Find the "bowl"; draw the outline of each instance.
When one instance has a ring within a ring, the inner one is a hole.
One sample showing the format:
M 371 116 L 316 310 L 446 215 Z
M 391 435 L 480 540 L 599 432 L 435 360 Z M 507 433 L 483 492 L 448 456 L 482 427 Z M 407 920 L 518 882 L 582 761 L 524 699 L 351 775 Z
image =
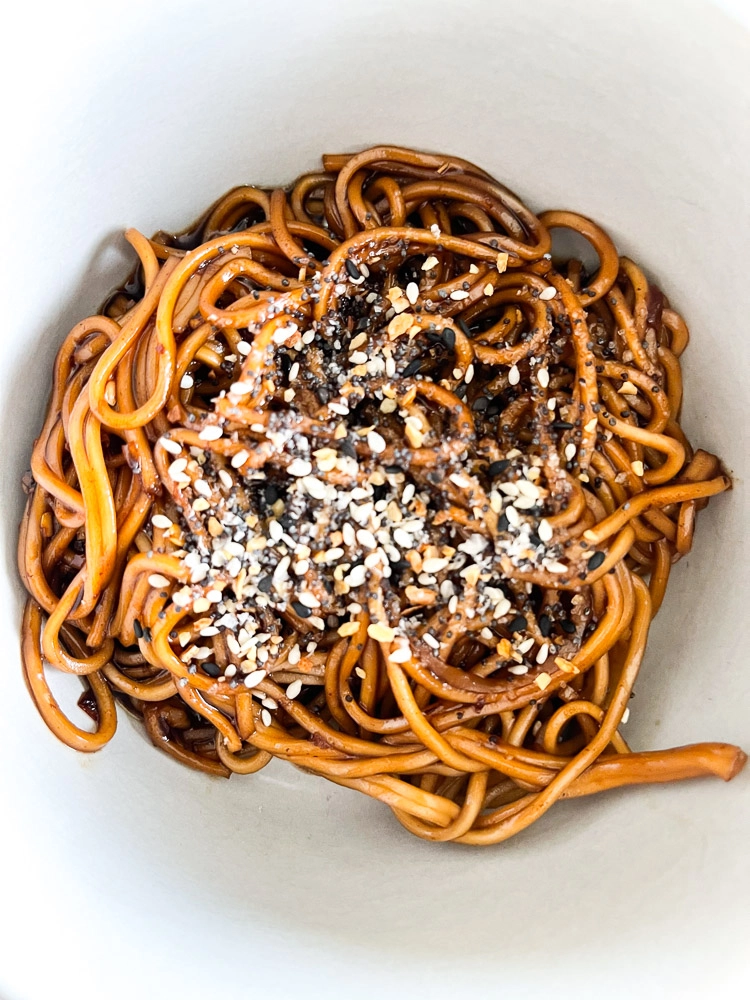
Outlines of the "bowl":
M 0 948 L 0 994 L 6 1000 L 221 996 L 336 997 L 356 992 L 436 998 L 463 996 L 652 997 L 742 994 L 750 979 L 746 954 L 750 782 L 746 773 L 730 785 L 708 781 L 627 790 L 559 805 L 521 836 L 490 850 L 412 840 L 380 805 L 276 762 L 256 777 L 211 780 L 157 754 L 125 716 L 114 741 L 96 756 L 77 755 L 56 742 L 37 717 L 21 679 L 17 639 L 22 595 L 15 571 L 16 531 L 22 508 L 20 479 L 42 417 L 55 350 L 72 323 L 93 311 L 133 264 L 121 231 L 185 228 L 216 197 L 238 182 L 288 182 L 326 151 L 355 150 L 381 140 L 456 153 L 482 164 L 537 208 L 574 208 L 597 219 L 654 276 L 691 324 L 683 424 L 694 441 L 724 457 L 736 486 L 701 515 L 694 550 L 676 569 L 650 641 L 626 731 L 636 748 L 666 747 L 710 738 L 747 744 L 747 507 L 744 493 L 747 359 L 747 101 L 750 65 L 744 8 L 691 1 L 505 4 L 467 0 L 264 2 L 73 3 L 20 9 L 3 69 L 6 99 L 4 318 L 2 339 L 3 540 L 1 701 L 6 747 L 0 772 L 4 838 Z

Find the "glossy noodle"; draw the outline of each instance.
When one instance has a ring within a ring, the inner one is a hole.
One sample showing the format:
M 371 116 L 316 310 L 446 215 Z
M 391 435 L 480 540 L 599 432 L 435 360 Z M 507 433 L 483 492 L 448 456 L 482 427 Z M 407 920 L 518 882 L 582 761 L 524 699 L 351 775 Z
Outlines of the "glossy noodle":
M 117 702 L 136 715 L 155 745 L 183 763 L 216 776 L 257 772 L 275 757 L 384 802 L 407 829 L 426 840 L 492 845 L 526 828 L 558 801 L 629 785 L 715 775 L 728 781 L 746 761 L 741 749 L 720 742 L 643 753 L 630 750 L 623 729 L 652 619 L 662 603 L 672 567 L 691 547 L 697 513 L 731 485 L 717 457 L 692 447 L 680 427 L 681 355 L 688 345 L 688 327 L 657 286 L 591 220 L 569 211 L 532 212 L 502 184 L 465 160 L 385 146 L 350 155 L 323 156 L 322 171 L 301 176 L 289 190 L 237 187 L 214 205 L 189 235 L 126 233 L 140 263 L 132 280 L 68 334 L 56 359 L 46 420 L 32 452 L 27 505 L 19 540 L 19 567 L 29 596 L 23 622 L 23 664 L 31 695 L 50 730 L 75 750 L 97 751 L 115 735 Z M 47 666 L 80 676 L 93 731 L 65 717 L 46 682 Z M 592 274 L 577 259 L 553 260 L 551 232 L 570 229 L 587 240 L 599 261 Z

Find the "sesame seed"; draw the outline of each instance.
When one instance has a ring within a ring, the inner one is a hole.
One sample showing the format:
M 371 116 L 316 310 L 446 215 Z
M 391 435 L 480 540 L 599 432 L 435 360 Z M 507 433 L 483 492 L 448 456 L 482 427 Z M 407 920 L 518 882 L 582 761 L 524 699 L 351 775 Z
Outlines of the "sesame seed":
M 263 708 L 261 712 L 261 718 L 262 724 L 266 727 L 270 727 L 272 724 L 272 717 L 270 712 L 267 708 Z
M 162 514 L 155 514 L 151 519 L 152 524 L 159 529 L 167 530 L 173 526 L 173 522 L 169 518 Z
M 289 652 L 287 659 L 290 664 L 295 665 L 300 662 L 301 656 L 301 651 L 299 645 L 295 644 Z
M 543 643 L 540 647 L 537 653 L 536 659 L 536 663 L 540 665 L 544 664 L 548 658 L 549 652 L 549 643 Z
M 473 379 L 475 371 L 474 365 L 470 363 L 467 368 L 464 376 L 464 380 L 466 384 L 470 384 Z
M 507 668 L 509 673 L 515 675 L 523 675 L 527 673 L 529 669 L 528 665 L 522 664 L 515 664 Z
M 296 699 L 301 692 L 302 688 L 302 680 L 298 678 L 289 684 L 286 689 L 286 697 L 291 700 Z
M 247 674 L 247 675 L 244 679 L 244 685 L 249 688 L 255 687 L 265 679 L 266 675 L 266 671 L 263 669 L 256 669 Z
M 422 572 L 432 575 L 440 572 L 449 565 L 450 560 L 446 558 L 428 558 L 423 561 L 422 566 Z
M 621 724 L 626 724 L 630 716 L 630 708 L 626 707 L 620 720 Z
M 435 267 L 439 262 L 437 257 L 431 255 L 424 261 L 421 267 L 422 271 L 428 271 Z
M 422 639 L 430 646 L 435 650 L 439 650 L 440 644 L 436 637 L 429 633 L 430 632 L 426 632 L 422 635 Z
M 457 289 L 450 293 L 450 298 L 455 301 L 459 301 L 464 300 L 469 297 L 469 292 L 461 289 Z
M 180 458 L 172 462 L 168 468 L 168 473 L 171 478 L 179 477 L 183 473 L 187 466 L 187 458 Z
M 180 387 L 183 389 L 189 389 L 193 387 L 194 383 L 193 376 L 186 374 L 182 376 L 180 383 Z
M 520 372 L 517 365 L 515 364 L 509 369 L 508 376 L 508 380 L 510 385 L 517 385 L 520 381 Z
M 537 372 L 537 378 L 539 385 L 543 388 L 548 388 L 550 379 L 549 373 L 547 368 L 540 368 Z
M 249 452 L 243 449 L 233 455 L 231 462 L 231 466 L 234 468 L 239 468 L 248 460 L 249 456 Z
M 520 517 L 514 505 L 510 504 L 505 509 L 505 515 L 510 525 L 517 528 L 520 524 Z
M 539 294 L 539 298 L 542 300 L 550 300 L 556 297 L 557 291 L 555 287 L 550 285 L 542 290 Z
M 520 654 L 524 654 L 530 650 L 534 644 L 534 638 L 528 638 L 517 645 L 516 649 Z
M 199 433 L 199 438 L 202 440 L 211 441 L 220 439 L 223 434 L 222 428 L 215 424 L 211 424 L 203 428 Z
M 385 439 L 377 432 L 372 430 L 367 433 L 367 443 L 369 448 L 376 453 L 380 453 L 384 451 L 386 447 Z
M 249 354 L 251 349 L 251 344 L 245 341 L 240 340 L 237 344 L 236 349 L 238 353 L 245 356 Z
M 148 580 L 150 586 L 158 589 L 162 589 L 170 585 L 169 579 L 161 574 L 154 573 L 149 575 Z
M 290 463 L 286 470 L 289 475 L 296 477 L 304 477 L 309 475 L 312 471 L 312 466 L 310 462 L 304 459 L 297 458 Z
M 182 451 L 182 446 L 177 442 L 165 436 L 159 437 L 159 442 L 164 449 L 169 453 L 175 455 L 179 455 Z
M 549 542 L 553 536 L 553 530 L 548 520 L 542 519 L 539 523 L 537 534 L 542 542 Z
M 571 461 L 575 456 L 577 451 L 577 447 L 574 443 L 570 442 L 566 446 L 564 450 L 564 456 L 567 461 Z
M 230 474 L 224 469 L 220 469 L 218 475 L 221 482 L 226 489 L 232 489 L 234 482 Z
M 419 286 L 413 281 L 407 284 L 405 292 L 407 299 L 412 305 L 416 303 L 419 297 Z

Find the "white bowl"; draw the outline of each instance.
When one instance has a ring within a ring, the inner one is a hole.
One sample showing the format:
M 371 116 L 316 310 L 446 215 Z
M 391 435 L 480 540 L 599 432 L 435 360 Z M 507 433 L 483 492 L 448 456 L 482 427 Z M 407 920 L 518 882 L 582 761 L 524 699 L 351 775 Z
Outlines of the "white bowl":
M 97 756 L 78 755 L 57 743 L 38 718 L 21 681 L 17 635 L 21 594 L 14 567 L 15 536 L 22 505 L 19 480 L 40 423 L 56 347 L 73 322 L 93 311 L 132 264 L 120 231 L 186 227 L 219 193 L 240 182 L 287 182 L 327 152 L 387 141 L 453 152 L 481 163 L 537 207 L 571 207 L 595 217 L 655 276 L 692 325 L 683 420 L 695 441 L 724 457 L 738 487 L 700 515 L 695 551 L 675 570 L 637 688 L 627 735 L 639 749 L 718 739 L 747 744 L 746 571 L 744 473 L 747 408 L 748 36 L 737 18 L 701 2 L 509 3 L 474 0 L 318 0 L 314 2 L 108 2 L 19 9 L 4 64 L 5 138 L 2 378 L 4 557 L 1 693 L 4 747 L 0 776 L 3 842 L 0 929 L 0 991 L 6 1000 L 247 996 L 467 996 L 645 997 L 742 995 L 746 984 L 749 778 L 627 790 L 558 806 L 531 830 L 494 850 L 432 845 L 411 839 L 379 804 L 276 763 L 256 777 L 218 781 L 190 772 L 154 750 L 124 717 L 114 741 Z

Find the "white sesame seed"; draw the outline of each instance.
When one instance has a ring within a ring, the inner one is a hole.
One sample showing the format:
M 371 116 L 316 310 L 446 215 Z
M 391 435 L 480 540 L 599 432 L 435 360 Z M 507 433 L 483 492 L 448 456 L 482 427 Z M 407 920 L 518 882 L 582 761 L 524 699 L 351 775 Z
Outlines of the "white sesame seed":
M 181 379 L 180 384 L 181 389 L 187 389 L 192 388 L 194 384 L 194 380 L 192 376 L 188 374 L 184 374 Z
M 548 571 L 556 574 L 567 573 L 568 571 L 568 567 L 558 561 L 552 560 L 545 560 L 544 565 Z
M 177 442 L 163 435 L 159 440 L 159 442 L 168 453 L 175 455 L 179 455 L 182 451 L 182 446 Z
M 155 514 L 151 519 L 152 524 L 157 528 L 167 530 L 173 526 L 173 522 L 163 514 Z
M 510 525 L 517 528 L 520 524 L 520 517 L 515 507 L 511 504 L 505 508 L 505 515 Z
M 221 482 L 226 489 L 230 489 L 234 486 L 234 482 L 230 474 L 224 469 L 220 469 L 218 474 Z
M 464 377 L 465 384 L 469 384 L 473 379 L 475 370 L 473 364 L 469 364 L 467 368 Z
M 211 441 L 220 439 L 223 434 L 222 428 L 215 424 L 211 424 L 203 428 L 199 433 L 199 438 L 202 440 Z
M 537 653 L 536 658 L 536 663 L 540 665 L 544 664 L 548 658 L 549 652 L 549 643 L 543 643 L 540 647 Z
M 520 381 L 520 372 L 517 365 L 515 364 L 509 369 L 508 376 L 508 380 L 510 385 L 517 385 Z
M 148 581 L 151 587 L 160 589 L 169 586 L 170 582 L 168 578 L 158 573 L 149 574 Z
M 539 298 L 542 300 L 551 300 L 556 296 L 557 292 L 556 288 L 553 286 L 548 286 L 539 293 Z
M 251 344 L 245 341 L 240 340 L 237 344 L 236 349 L 238 353 L 245 356 L 249 354 L 251 349 Z
M 301 591 L 297 596 L 297 600 L 304 606 L 312 609 L 320 607 L 320 602 L 315 596 L 315 595 L 308 591 Z
M 627 706 L 621 718 L 621 724 L 626 724 L 630 716 L 630 708 Z
M 293 701 L 301 693 L 302 687 L 302 680 L 298 678 L 289 684 L 286 689 L 286 697 Z
M 359 351 L 353 351 L 349 357 L 349 362 L 352 364 L 357 365 L 366 363 L 368 359 L 368 355 L 366 353 Z
M 266 671 L 263 669 L 257 669 L 250 672 L 244 679 L 244 685 L 249 688 L 256 687 L 266 676 Z
M 291 367 L 289 373 L 288 377 L 290 382 L 295 381 L 299 373 L 300 367 L 299 362 L 294 362 Z
M 521 654 L 524 654 L 530 650 L 534 644 L 534 637 L 524 640 L 516 646 L 517 652 Z
M 569 442 L 566 446 L 564 450 L 564 456 L 567 461 L 571 461 L 575 457 L 577 450 L 576 446 L 573 442 Z
M 434 649 L 438 650 L 440 648 L 440 644 L 438 640 L 429 632 L 425 632 L 422 637 L 425 642 Z
M 266 727 L 270 727 L 272 724 L 272 718 L 271 714 L 269 710 L 264 707 L 261 712 L 261 718 L 262 724 Z
M 237 381 L 239 382 L 232 383 L 229 390 L 231 394 L 239 396 L 251 394 L 253 387 L 253 383 L 245 381 Z
M 444 569 L 449 565 L 450 560 L 446 558 L 428 558 L 423 561 L 422 566 L 422 572 L 429 574 L 435 574 L 442 571 Z
M 548 520 L 544 519 L 541 519 L 538 526 L 537 533 L 541 541 L 545 543 L 550 541 L 553 536 L 553 530 Z
M 407 284 L 405 292 L 407 300 L 413 305 L 416 303 L 419 297 L 419 286 L 413 281 Z
M 287 659 L 290 664 L 295 665 L 300 662 L 301 656 L 301 651 L 299 645 L 295 644 L 289 652 Z
M 367 529 L 359 529 L 356 533 L 356 537 L 360 544 L 369 549 L 375 549 L 377 546 L 377 542 L 372 532 Z
M 168 473 L 171 478 L 175 478 L 181 475 L 187 467 L 187 458 L 180 458 L 172 462 L 168 468 Z
M 437 258 L 433 254 L 426 259 L 422 265 L 421 269 L 424 271 L 430 270 L 436 266 L 439 262 Z
M 547 368 L 540 368 L 537 372 L 537 378 L 539 385 L 543 388 L 548 388 L 550 379 L 549 373 Z
M 304 477 L 309 475 L 312 471 L 312 466 L 310 462 L 304 459 L 296 458 L 291 462 L 287 468 L 287 473 L 292 476 L 299 477 Z
M 527 673 L 529 669 L 528 665 L 524 664 L 517 664 L 508 667 L 508 673 L 515 675 L 523 675 Z
M 232 468 L 238 468 L 242 466 L 249 458 L 249 454 L 246 450 L 242 449 L 232 456 L 231 463 Z
M 194 491 L 207 499 L 211 497 L 211 490 L 207 483 L 202 479 L 197 479 L 193 484 Z
M 386 440 L 377 432 L 373 430 L 367 433 L 367 443 L 369 448 L 375 453 L 380 453 L 384 451 L 386 447 Z
M 469 292 L 462 289 L 457 289 L 450 293 L 450 298 L 455 301 L 459 301 L 464 300 L 469 297 Z

